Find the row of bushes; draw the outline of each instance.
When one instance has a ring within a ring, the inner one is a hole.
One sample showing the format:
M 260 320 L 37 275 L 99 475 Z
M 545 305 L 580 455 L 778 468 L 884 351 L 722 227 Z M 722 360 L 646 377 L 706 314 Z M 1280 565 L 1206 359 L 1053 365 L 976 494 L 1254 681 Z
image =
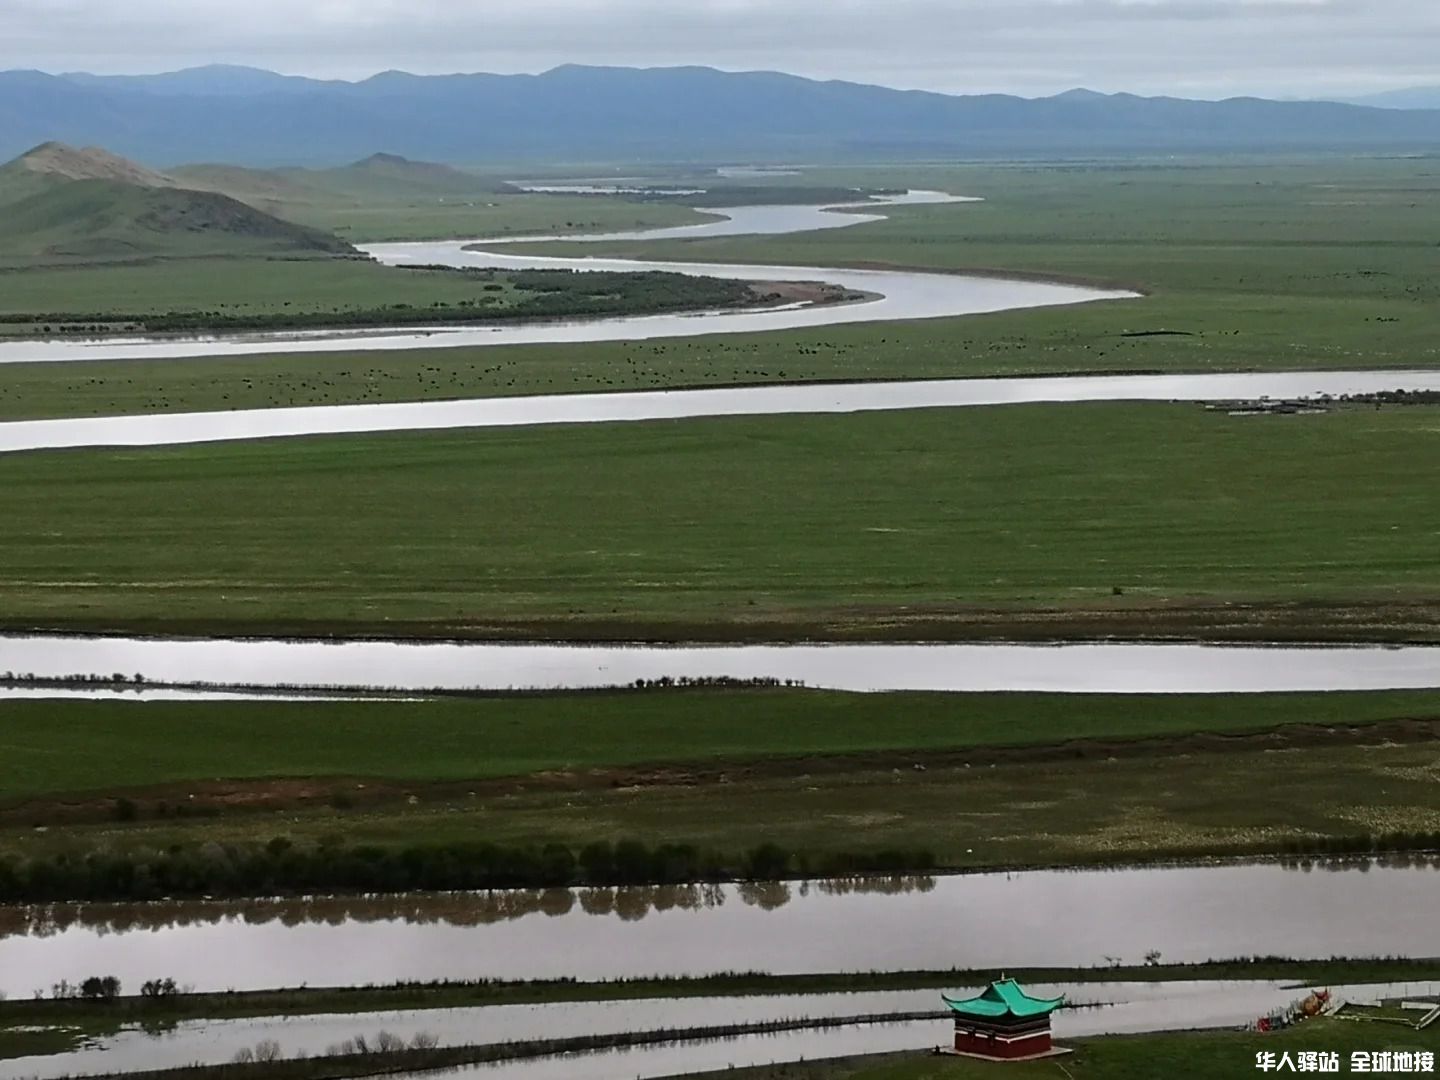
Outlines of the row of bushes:
M 505 307 L 489 307 L 490 297 L 420 307 L 402 303 L 373 308 L 245 313 L 222 311 L 172 311 L 164 313 L 62 313 L 16 314 L 3 316 L 6 323 L 39 325 L 48 333 L 92 333 L 123 325 L 141 332 L 160 333 L 384 327 L 499 320 L 592 317 L 729 307 L 754 299 L 747 282 L 660 272 L 617 272 L 581 273 L 564 270 L 518 271 L 510 279 L 524 299 Z
M 931 852 L 903 850 L 799 856 L 767 843 L 738 855 L 727 855 L 686 844 L 662 844 L 652 847 L 633 840 L 592 843 L 577 851 L 565 846 L 509 847 L 486 843 L 433 844 L 391 848 L 329 840 L 314 847 L 300 847 L 279 836 L 262 847 L 206 844 L 147 853 L 95 853 L 80 858 L 63 854 L 23 860 L 0 860 L 0 903 L 81 900 L 138 900 L 188 896 L 243 897 L 324 892 L 403 892 L 682 883 L 741 879 L 773 880 L 794 876 L 818 877 L 927 871 L 937 864 Z

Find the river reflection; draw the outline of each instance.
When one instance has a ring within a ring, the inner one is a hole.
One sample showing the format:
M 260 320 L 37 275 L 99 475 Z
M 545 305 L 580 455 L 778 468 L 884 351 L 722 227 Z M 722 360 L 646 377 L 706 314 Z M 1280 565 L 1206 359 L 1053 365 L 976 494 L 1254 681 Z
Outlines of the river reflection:
M 560 917 L 576 912 L 596 916 L 612 916 L 626 922 L 640 921 L 652 912 L 713 910 L 729 902 L 775 911 L 798 896 L 866 894 L 893 895 L 934 890 L 937 880 L 925 874 L 785 882 L 708 883 L 575 889 L 509 890 L 344 897 L 275 898 L 220 901 L 165 901 L 126 903 L 67 903 L 0 907 L 0 938 L 14 936 L 41 938 L 79 928 L 105 934 L 211 925 L 234 920 L 256 927 L 274 923 L 292 927 L 313 924 L 400 922 L 412 925 L 482 926 L 537 915 Z
M 986 874 L 887 882 L 696 886 L 670 889 L 452 894 L 438 897 L 107 906 L 71 905 L 11 910 L 0 950 L 0 992 L 22 997 L 58 981 L 112 973 L 132 987 L 149 978 L 170 976 L 201 991 L 459 979 L 595 979 L 749 971 L 776 973 L 1104 965 L 1115 960 L 1138 964 L 1153 949 L 1170 963 L 1262 955 L 1302 958 L 1440 955 L 1440 871 L 1418 860 L 1325 865 L 1336 872 L 1304 873 L 1276 864 Z M 1385 911 L 1385 919 L 1358 918 L 1356 912 Z

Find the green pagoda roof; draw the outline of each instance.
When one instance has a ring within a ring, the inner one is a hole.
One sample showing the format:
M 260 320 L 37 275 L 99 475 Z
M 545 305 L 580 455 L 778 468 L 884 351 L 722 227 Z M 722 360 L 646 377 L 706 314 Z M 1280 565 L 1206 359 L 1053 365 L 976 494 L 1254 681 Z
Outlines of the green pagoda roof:
M 1062 1004 L 1063 996 L 1051 999 L 1030 997 L 1014 979 L 1003 979 L 991 983 L 980 995 L 966 999 L 955 999 L 942 994 L 942 999 L 954 1012 L 962 1015 L 987 1018 L 998 1018 L 1008 1014 L 1021 1018 L 1047 1015 Z

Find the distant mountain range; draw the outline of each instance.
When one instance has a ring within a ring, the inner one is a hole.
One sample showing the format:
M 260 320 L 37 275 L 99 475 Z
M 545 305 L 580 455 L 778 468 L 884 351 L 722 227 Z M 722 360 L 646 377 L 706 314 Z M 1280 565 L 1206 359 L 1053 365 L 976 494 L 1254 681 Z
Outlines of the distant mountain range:
M 1440 85 L 1430 87 L 1414 87 L 1379 93 L 1349 100 L 1352 104 L 1392 109 L 1440 109 Z
M 463 163 L 576 160 L 878 160 L 937 156 L 1072 155 L 1097 153 L 1333 149 L 1440 149 L 1440 110 L 1416 111 L 1327 102 L 1280 102 L 1245 97 L 1216 102 L 1075 91 L 1036 100 L 1003 95 L 955 96 L 838 82 L 820 82 L 772 72 L 729 73 L 706 68 L 597 68 L 571 65 L 537 75 L 418 76 L 392 71 L 355 83 L 284 76 L 251 68 L 209 67 L 151 76 L 52 75 L 34 71 L 0 72 L 0 159 L 50 139 L 83 145 L 97 143 L 155 165 L 204 160 L 247 165 L 332 165 L 383 150 L 410 157 Z

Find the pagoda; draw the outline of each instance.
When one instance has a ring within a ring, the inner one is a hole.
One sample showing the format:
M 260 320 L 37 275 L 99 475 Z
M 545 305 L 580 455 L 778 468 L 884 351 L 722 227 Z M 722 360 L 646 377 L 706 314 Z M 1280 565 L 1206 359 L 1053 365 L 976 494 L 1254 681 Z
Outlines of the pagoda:
M 1063 1002 L 1063 996 L 1051 999 L 1030 997 L 1014 979 L 1003 978 L 992 983 L 979 995 L 961 1000 L 941 995 L 953 1014 L 955 1027 L 954 1051 L 959 1054 L 1001 1060 L 1018 1060 L 1049 1056 L 1063 1052 L 1052 1045 L 1050 1014 Z

